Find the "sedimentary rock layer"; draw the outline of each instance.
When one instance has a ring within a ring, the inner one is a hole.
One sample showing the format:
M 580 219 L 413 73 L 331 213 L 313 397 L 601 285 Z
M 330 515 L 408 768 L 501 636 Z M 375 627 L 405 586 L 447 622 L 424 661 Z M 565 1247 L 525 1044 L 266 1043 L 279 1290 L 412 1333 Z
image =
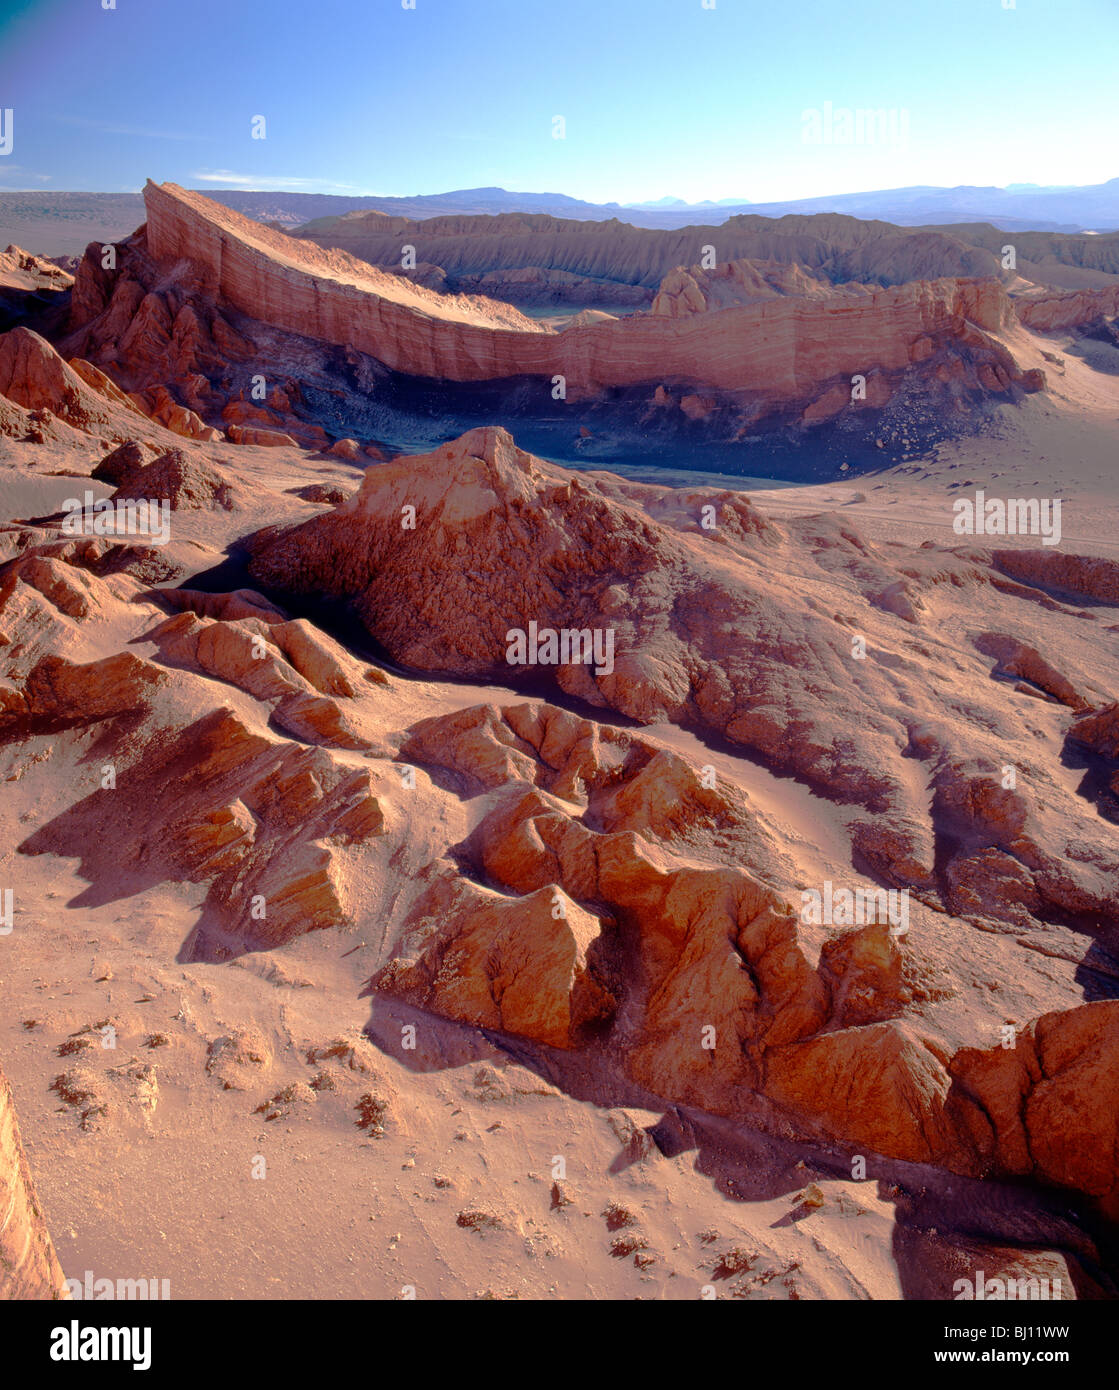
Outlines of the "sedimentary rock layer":
M 463 296 L 443 296 L 375 270 L 340 252 L 329 253 L 283 236 L 172 185 L 146 187 L 148 245 L 161 262 L 189 260 L 199 273 L 203 291 L 268 324 L 330 342 L 347 343 L 404 373 L 460 381 L 562 375 L 570 386 L 592 388 L 668 380 L 692 381 L 717 388 L 803 398 L 823 381 L 876 366 L 892 369 L 908 366 L 918 339 L 1000 328 L 1008 312 L 1008 300 L 996 281 L 941 279 L 824 298 L 779 298 L 679 320 L 659 315 L 575 327 L 561 334 L 548 333 L 507 306 Z
M 1090 322 L 1101 317 L 1113 317 L 1119 313 L 1119 286 L 1109 286 L 1097 289 L 1072 290 L 1056 293 L 1044 293 L 1016 300 L 1015 309 L 1019 320 L 1028 327 L 1041 332 L 1057 331 Z
M 373 213 L 359 213 L 309 222 L 298 234 L 321 246 L 339 248 L 375 265 L 399 266 L 403 244 L 414 245 L 418 261 L 433 263 L 455 279 L 529 267 L 556 269 L 607 285 L 633 285 L 654 289 L 669 270 L 701 261 L 704 246 L 713 244 L 720 262 L 743 258 L 772 260 L 810 267 L 835 283 L 852 280 L 891 285 L 918 278 L 991 277 L 999 272 L 995 255 L 936 230 L 910 231 L 885 223 L 841 216 L 733 217 L 721 226 L 693 226 L 672 231 L 637 228 L 623 221 L 588 222 L 542 215 L 452 216 L 416 221 Z

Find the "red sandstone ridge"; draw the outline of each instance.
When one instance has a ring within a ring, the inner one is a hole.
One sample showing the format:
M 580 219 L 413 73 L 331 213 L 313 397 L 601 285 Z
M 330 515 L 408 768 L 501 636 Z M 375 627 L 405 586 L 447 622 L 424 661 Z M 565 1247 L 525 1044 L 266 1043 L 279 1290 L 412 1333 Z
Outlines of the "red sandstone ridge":
M 1056 292 L 1039 289 L 1016 299 L 1015 307 L 1018 318 L 1027 327 L 1040 332 L 1053 332 L 1088 323 L 1102 317 L 1113 317 L 1119 313 L 1119 286 L 1106 286 L 1101 288 Z
M 148 247 L 158 261 L 190 260 L 202 290 L 265 322 L 333 342 L 358 341 L 354 334 L 374 329 L 391 334 L 393 327 L 412 316 L 466 329 L 508 329 L 542 336 L 547 330 L 509 306 L 477 297 L 443 295 L 374 269 L 341 252 L 329 252 L 278 233 L 205 198 L 171 184 L 160 186 L 149 182 L 145 189 Z M 312 306 L 316 288 L 324 300 L 317 309 Z M 436 370 L 427 374 L 446 376 L 446 372 Z
M 98 372 L 98 380 L 91 382 L 89 364 L 77 363 L 68 365 L 39 335 L 26 328 L 18 327 L 0 336 L 0 394 L 16 405 L 35 413 L 35 420 L 27 423 L 48 426 L 56 419 L 73 428 L 115 441 L 126 439 L 146 423 L 145 415 L 116 387 Z
M 0 1071 L 0 1250 L 0 1300 L 59 1299 L 69 1297 L 65 1280 L 39 1207 L 18 1131 L 10 1086 Z
M 327 342 L 346 343 L 403 373 L 455 381 L 482 381 L 519 376 L 564 377 L 570 387 L 583 390 L 676 380 L 780 400 L 808 402 L 824 383 L 877 367 L 900 371 L 934 350 L 920 351 L 919 344 L 954 345 L 963 355 L 997 363 L 1005 385 L 1020 377 L 1007 351 L 988 337 L 1005 323 L 1010 304 L 997 281 L 946 278 L 864 290 L 862 294 L 786 295 L 678 319 L 661 313 L 573 327 L 558 335 L 494 300 L 437 294 L 350 257 L 284 236 L 178 187 L 147 184 L 147 251 L 163 267 L 175 266 L 186 287 L 265 323 Z M 119 302 L 112 278 L 87 256 L 79 270 L 72 323 L 76 350 L 88 350 L 88 339 L 107 341 L 97 330 L 98 315 L 111 314 L 123 333 L 132 319 L 156 315 L 153 292 L 130 288 L 128 303 Z M 158 313 L 185 346 L 197 332 L 197 311 L 181 323 L 181 302 Z
M 27 327 L 20 326 L 0 335 L 0 435 L 38 443 L 72 441 L 75 432 L 109 443 L 121 443 L 141 433 L 155 440 L 176 435 L 209 441 L 218 438 L 218 431 L 206 427 L 196 413 L 175 403 L 166 389 L 160 387 L 153 405 L 140 395 L 128 395 L 106 372 L 77 356 L 65 361 L 45 339 Z

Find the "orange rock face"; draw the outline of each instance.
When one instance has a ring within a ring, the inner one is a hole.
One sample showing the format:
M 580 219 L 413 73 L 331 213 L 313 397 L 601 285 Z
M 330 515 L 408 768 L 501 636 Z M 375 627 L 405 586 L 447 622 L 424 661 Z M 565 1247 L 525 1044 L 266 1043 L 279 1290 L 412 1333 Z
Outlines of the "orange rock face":
M 80 430 L 97 433 L 107 439 L 122 440 L 135 431 L 144 416 L 113 384 L 85 364 L 80 364 L 85 375 L 66 363 L 38 334 L 21 327 L 0 336 L 0 395 L 27 409 L 48 410 L 66 423 Z
M 574 1047 L 588 1026 L 611 1017 L 616 1002 L 587 963 L 600 934 L 600 922 L 552 885 L 512 900 L 448 877 L 435 883 L 418 901 L 396 947 L 400 953 L 374 981 L 375 986 L 410 1002 L 464 1022 L 521 1035 L 558 1048 Z
M 1119 1176 L 1114 1159 L 1119 1138 L 1119 1004 L 1112 1001 L 1088 1004 L 1064 1013 L 1045 1015 L 1018 1036 L 1014 1048 L 982 1052 L 963 1050 L 952 1060 L 950 1070 L 956 1082 L 963 1120 L 984 1160 L 999 1171 L 1036 1177 L 1081 1190 L 1098 1199 L 1112 1219 L 1119 1219 Z
M 1016 313 L 1022 323 L 1038 332 L 1053 332 L 1093 321 L 1105 317 L 1114 317 L 1119 311 L 1119 286 L 1110 286 L 1096 290 L 1082 290 L 1059 292 L 1043 292 L 1021 297 L 1016 301 Z
M 0 1211 L 5 1214 L 0 1226 L 0 1300 L 59 1299 L 68 1298 L 68 1289 L 38 1202 L 20 1139 L 10 1087 L 5 1077 L 0 1072 Z
M 964 1159 L 959 1140 L 944 1113 L 951 1082 L 942 1062 L 922 1039 L 901 1023 L 891 1022 L 834 1032 L 778 1050 L 768 1058 L 766 1087 L 769 1094 L 827 1132 L 844 1135 L 852 1144 L 915 1162 L 939 1162 L 958 1167 Z
M 901 369 L 909 364 L 912 343 L 929 335 L 962 336 L 966 322 L 996 330 L 1009 314 L 1009 303 L 997 282 L 944 279 L 816 297 L 774 297 L 758 302 L 730 304 L 713 315 L 700 312 L 709 302 L 696 285 L 687 313 L 656 313 L 549 333 L 516 311 L 488 300 L 438 295 L 347 256 L 285 237 L 177 187 L 146 185 L 147 239 L 153 256 L 164 263 L 189 259 L 208 295 L 275 326 L 333 342 L 347 342 L 400 372 L 457 381 L 478 381 L 524 375 L 563 376 L 570 386 L 587 389 L 674 379 L 792 399 L 810 395 L 817 383 L 877 367 Z

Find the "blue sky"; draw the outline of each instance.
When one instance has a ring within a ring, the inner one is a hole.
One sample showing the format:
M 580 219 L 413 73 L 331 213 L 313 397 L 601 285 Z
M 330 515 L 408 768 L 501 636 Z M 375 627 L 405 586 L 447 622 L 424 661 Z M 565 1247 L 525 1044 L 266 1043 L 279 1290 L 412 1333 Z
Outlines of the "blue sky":
M 0 0 L 0 107 L 14 111 L 12 153 L 0 158 L 0 188 L 136 190 L 148 176 L 185 185 L 407 195 L 486 185 L 620 202 L 661 197 L 776 200 L 912 184 L 1095 183 L 1119 175 L 1119 0 L 946 0 L 796 0 L 716 0 L 712 9 L 697 0 L 418 0 L 406 11 L 399 0 L 117 0 L 113 11 L 96 0 Z M 857 143 L 806 144 L 804 113 L 827 105 L 896 112 L 895 136 Z M 251 120 L 266 116 L 266 140 L 251 139 Z M 566 118 L 566 139 L 552 138 L 556 115 Z

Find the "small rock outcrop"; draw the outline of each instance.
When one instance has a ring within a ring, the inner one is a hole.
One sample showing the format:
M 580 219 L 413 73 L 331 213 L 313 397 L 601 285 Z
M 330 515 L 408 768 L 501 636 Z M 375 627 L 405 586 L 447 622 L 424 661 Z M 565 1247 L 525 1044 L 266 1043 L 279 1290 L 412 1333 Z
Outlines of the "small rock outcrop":
M 0 1299 L 7 1301 L 69 1298 L 66 1282 L 38 1201 L 20 1138 L 10 1085 L 0 1071 L 0 1214 Z

